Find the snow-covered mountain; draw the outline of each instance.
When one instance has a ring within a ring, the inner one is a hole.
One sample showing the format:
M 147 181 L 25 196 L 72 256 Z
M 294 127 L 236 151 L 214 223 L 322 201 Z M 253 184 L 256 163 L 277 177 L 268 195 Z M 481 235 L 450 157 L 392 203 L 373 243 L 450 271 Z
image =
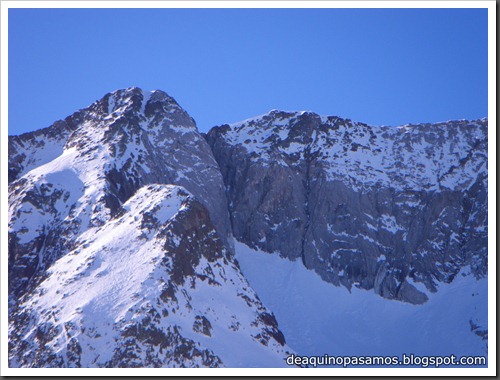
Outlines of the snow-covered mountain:
M 429 292 L 435 292 L 440 282 L 450 283 L 463 266 L 471 266 L 473 275 L 480 279 L 487 274 L 487 120 L 457 121 L 435 124 L 408 125 L 400 127 L 372 126 L 336 117 L 323 117 L 310 112 L 283 112 L 274 110 L 267 114 L 238 123 L 213 128 L 206 136 L 221 169 L 226 187 L 234 237 L 251 247 L 292 259 L 301 258 L 305 266 L 313 269 L 326 281 L 349 288 L 353 286 L 374 291 L 384 297 L 417 304 L 425 303 Z M 425 291 L 416 288 L 415 283 L 423 283 Z
M 444 354 L 448 350 L 457 355 L 485 355 L 487 346 L 487 119 L 394 127 L 376 127 L 336 117 L 323 117 L 310 112 L 274 111 L 239 123 L 214 127 L 203 137 L 190 116 L 167 93 L 131 88 L 117 91 L 45 129 L 9 138 L 9 364 L 13 367 L 284 367 L 287 354 L 400 354 L 408 348 L 421 354 Z M 426 351 L 434 336 L 447 342 Z M 360 348 L 364 338 L 373 342 Z
M 15 137 L 10 140 L 9 229 L 9 341 L 11 366 L 43 367 L 80 366 L 86 367 L 237 366 L 283 366 L 287 347 L 272 312 L 265 308 L 242 275 L 235 259 L 222 178 L 209 147 L 186 112 L 171 98 L 162 91 L 144 92 L 136 87 L 109 94 L 89 107 L 44 130 Z

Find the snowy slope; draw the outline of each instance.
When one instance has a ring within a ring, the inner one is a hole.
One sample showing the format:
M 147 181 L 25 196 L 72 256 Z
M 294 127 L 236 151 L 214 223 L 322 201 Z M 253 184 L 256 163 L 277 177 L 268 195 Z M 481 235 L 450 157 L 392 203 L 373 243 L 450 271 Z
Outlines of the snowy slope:
M 9 183 L 20 177 L 30 170 L 46 163 L 59 156 L 63 151 L 65 143 L 69 136 L 76 128 L 81 121 L 81 114 L 77 112 L 63 120 L 57 121 L 50 127 L 16 136 L 9 136 L 8 148 L 9 152 Z
M 441 284 L 437 293 L 429 294 L 429 301 L 423 305 L 414 305 L 383 299 L 371 292 L 353 287 L 352 291 L 326 283 L 314 272 L 305 268 L 299 261 L 290 261 L 277 255 L 254 250 L 241 243 L 236 243 L 237 258 L 244 274 L 263 302 L 273 310 L 291 348 L 301 355 L 399 355 L 412 353 L 416 355 L 487 355 L 486 346 L 487 341 L 482 338 L 481 331 L 487 329 L 487 278 L 477 281 L 465 267 L 451 284 Z
M 228 253 L 223 247 L 204 210 L 183 188 L 169 185 L 152 185 L 140 189 L 124 206 L 126 213 L 101 227 L 92 228 L 78 238 L 75 248 L 52 265 L 45 280 L 22 303 L 15 317 L 22 319 L 24 315 L 30 322 L 26 325 L 13 324 L 12 333 L 28 347 L 13 344 L 11 366 L 78 366 L 87 367 L 126 366 L 266 366 L 284 366 L 284 347 L 273 336 L 280 337 L 271 315 L 260 303 Z M 185 247 L 176 252 L 175 248 L 187 239 L 198 238 L 197 244 L 206 243 L 196 234 L 206 234 L 205 239 L 211 239 L 211 245 L 206 244 L 196 252 Z M 192 213 L 196 214 L 200 226 L 182 231 L 178 226 L 191 221 Z M 188 255 L 193 255 L 190 259 L 191 268 L 186 268 L 184 261 Z M 175 352 L 184 346 L 185 354 Z
M 228 253 L 223 247 L 200 204 L 192 199 L 183 188 L 167 185 L 153 185 L 140 189 L 124 206 L 126 213 L 102 227 L 91 228 L 77 239 L 76 248 L 54 263 L 48 272 L 48 277 L 21 304 L 15 316 L 19 320 L 29 319 L 28 325 L 13 323 L 11 334 L 24 343 L 20 345 L 13 344 L 11 366 L 71 366 L 94 367 L 119 366 L 282 366 L 285 348 L 271 315 L 260 303 Z M 196 234 L 206 234 L 205 239 L 211 239 L 211 245 L 205 244 L 197 253 L 186 248 L 174 251 L 184 240 L 192 238 L 203 239 Z M 189 228 L 180 233 L 179 225 L 191 220 L 191 213 L 196 213 L 200 223 L 199 230 Z M 184 261 L 188 255 L 194 255 L 190 259 L 191 268 L 186 268 Z M 185 353 L 176 352 L 184 347 Z

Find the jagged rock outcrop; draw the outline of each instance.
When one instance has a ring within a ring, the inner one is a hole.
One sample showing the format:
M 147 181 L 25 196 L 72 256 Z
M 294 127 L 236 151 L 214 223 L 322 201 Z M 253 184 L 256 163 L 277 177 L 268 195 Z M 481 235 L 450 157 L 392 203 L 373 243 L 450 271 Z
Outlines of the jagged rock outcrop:
M 427 295 L 413 287 L 413 282 L 421 282 L 431 291 L 435 291 L 437 282 L 451 282 L 462 266 L 471 265 L 476 276 L 485 276 L 487 272 L 487 120 L 457 121 L 435 124 L 408 125 L 400 127 L 375 127 L 336 117 L 322 117 L 314 113 L 272 111 L 265 115 L 234 124 L 214 127 L 206 136 L 223 175 L 227 193 L 234 237 L 248 245 L 292 259 L 301 259 L 306 267 L 314 269 L 323 279 L 336 285 L 354 286 L 373 290 L 384 297 L 419 304 L 427 301 Z
M 170 97 L 162 91 L 144 92 L 137 87 L 113 92 L 86 108 L 44 130 L 10 138 L 9 145 L 9 363 L 12 367 L 206 367 L 233 366 L 284 366 L 287 347 L 273 315 L 260 301 L 241 273 L 233 251 L 231 230 L 221 173 L 208 145 L 187 113 Z

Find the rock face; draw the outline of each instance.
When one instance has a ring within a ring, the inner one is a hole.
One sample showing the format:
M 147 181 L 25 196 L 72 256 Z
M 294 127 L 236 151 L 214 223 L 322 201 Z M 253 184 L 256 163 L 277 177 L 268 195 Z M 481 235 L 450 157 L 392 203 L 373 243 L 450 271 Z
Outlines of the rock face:
M 487 275 L 487 120 L 457 121 L 435 124 L 408 125 L 400 127 L 376 127 L 336 117 L 324 117 L 308 112 L 272 111 L 265 115 L 234 124 L 214 127 L 206 136 L 224 177 L 234 237 L 254 248 L 279 254 L 292 260 L 300 259 L 307 268 L 313 269 L 326 281 L 339 285 L 372 289 L 383 297 L 418 304 L 426 302 L 428 295 L 414 287 L 413 283 L 423 283 L 428 291 L 434 292 L 439 282 L 451 282 L 462 266 L 470 265 L 478 278 Z
M 283 366 L 287 347 L 272 312 L 264 307 L 241 273 L 234 256 L 231 231 L 221 173 L 209 147 L 186 112 L 164 92 L 145 93 L 136 87 L 114 92 L 84 109 L 44 130 L 11 138 L 9 142 L 9 363 L 12 367 L 152 367 Z

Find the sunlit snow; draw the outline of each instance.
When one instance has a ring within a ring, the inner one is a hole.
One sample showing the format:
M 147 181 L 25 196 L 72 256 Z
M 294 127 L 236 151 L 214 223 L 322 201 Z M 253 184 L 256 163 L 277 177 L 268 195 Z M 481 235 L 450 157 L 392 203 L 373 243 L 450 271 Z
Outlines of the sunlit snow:
M 300 261 L 290 261 L 279 256 L 254 250 L 237 241 L 236 254 L 243 273 L 266 306 L 273 310 L 290 347 L 301 355 L 397 355 L 412 353 L 416 355 L 486 355 L 486 342 L 471 331 L 471 322 L 486 329 L 487 325 L 487 279 L 477 281 L 464 267 L 451 284 L 441 283 L 437 293 L 430 293 L 422 288 L 430 297 L 424 305 L 415 305 L 381 298 L 372 291 L 363 290 L 353 287 L 352 291 L 324 282 L 314 271 L 306 269 Z

